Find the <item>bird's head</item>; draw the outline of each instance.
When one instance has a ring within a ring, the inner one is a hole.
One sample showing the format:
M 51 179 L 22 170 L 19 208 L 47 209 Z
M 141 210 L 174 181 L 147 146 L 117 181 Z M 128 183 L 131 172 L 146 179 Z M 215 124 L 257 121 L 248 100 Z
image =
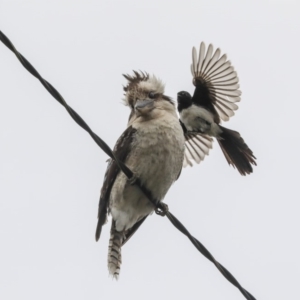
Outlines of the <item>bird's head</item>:
M 185 91 L 180 91 L 182 92 L 178 92 L 177 97 L 178 106 L 177 106 L 179 113 L 184 109 L 185 109 L 191 106 L 192 104 L 192 97 L 189 93 Z
M 124 87 L 125 95 L 124 101 L 126 105 L 130 107 L 131 111 L 130 117 L 129 119 L 142 117 L 144 119 L 152 119 L 160 116 L 164 112 L 169 112 L 176 115 L 175 110 L 174 102 L 168 96 L 164 95 L 164 85 L 161 80 L 154 76 L 150 76 L 148 73 L 138 72 L 134 71 L 134 76 L 126 75 L 122 75 L 128 80 L 128 84 Z

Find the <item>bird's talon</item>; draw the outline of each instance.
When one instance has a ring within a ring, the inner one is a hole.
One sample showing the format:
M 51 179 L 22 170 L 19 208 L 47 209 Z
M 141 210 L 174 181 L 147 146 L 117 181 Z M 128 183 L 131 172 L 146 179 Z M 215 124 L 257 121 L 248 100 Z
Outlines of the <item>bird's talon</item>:
M 164 203 L 160 203 L 159 207 L 160 206 L 159 208 L 158 206 L 155 210 L 155 213 L 161 216 L 165 216 L 166 214 L 169 210 L 168 205 Z
M 133 176 L 129 179 L 128 180 L 130 184 L 131 185 L 135 185 L 137 181 L 138 178 L 133 174 Z

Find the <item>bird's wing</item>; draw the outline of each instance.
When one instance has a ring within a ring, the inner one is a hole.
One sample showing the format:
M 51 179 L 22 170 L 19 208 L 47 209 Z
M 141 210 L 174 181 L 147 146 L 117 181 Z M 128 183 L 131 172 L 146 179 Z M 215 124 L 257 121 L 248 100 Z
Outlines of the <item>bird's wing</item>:
M 125 232 L 125 235 L 122 243 L 122 247 L 126 242 L 127 244 L 127 242 L 138 229 L 146 219 L 149 216 L 146 216 L 144 217 L 136 223 L 129 229 Z
M 107 217 L 109 200 L 112 187 L 120 170 L 115 161 L 110 158 L 106 171 L 103 184 L 101 191 L 99 204 L 98 211 L 98 221 L 96 231 L 96 241 L 98 241 L 100 237 L 101 233 L 102 226 L 106 223 Z M 136 131 L 132 126 L 129 126 L 120 137 L 117 142 L 114 148 L 114 152 L 116 156 L 120 161 L 125 162 L 126 159 L 131 149 L 131 145 L 134 135 Z
M 197 132 L 190 132 L 188 130 L 185 134 L 185 149 L 184 156 L 183 167 L 189 166 L 193 166 L 193 163 L 199 164 L 205 157 L 205 156 L 209 154 L 209 150 L 212 148 L 212 144 L 213 140 L 210 136 Z
M 228 121 L 230 117 L 234 116 L 234 111 L 238 109 L 236 102 L 240 101 L 241 92 L 239 89 L 239 80 L 233 67 L 225 54 L 220 57 L 221 53 L 219 47 L 214 53 L 212 43 L 208 47 L 206 52 L 205 49 L 205 44 L 201 41 L 199 52 L 199 56 L 195 47 L 193 47 L 192 54 L 192 59 L 191 70 L 193 77 L 193 83 L 196 88 L 193 97 L 193 102 L 198 105 L 202 106 L 213 113 L 217 112 L 218 116 L 224 121 Z M 221 120 L 215 120 L 218 122 Z
M 179 120 L 181 127 L 182 127 L 185 139 L 185 149 L 184 154 L 183 167 L 191 166 L 192 167 L 194 163 L 198 164 L 206 157 L 204 156 L 209 154 L 209 150 L 212 148 L 212 144 L 213 140 L 210 136 L 199 132 L 192 131 L 188 131 L 185 126 L 183 122 Z

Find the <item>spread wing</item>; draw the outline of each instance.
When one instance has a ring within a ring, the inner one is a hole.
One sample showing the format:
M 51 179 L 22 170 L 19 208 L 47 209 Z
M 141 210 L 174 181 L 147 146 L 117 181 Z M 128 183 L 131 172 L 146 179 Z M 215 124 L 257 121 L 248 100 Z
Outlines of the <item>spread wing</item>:
M 98 221 L 96 231 L 96 241 L 98 241 L 100 237 L 101 233 L 102 226 L 106 223 L 107 219 L 109 201 L 111 190 L 118 174 L 121 171 L 114 160 L 110 159 L 106 171 L 103 184 L 101 191 L 99 204 L 98 211 Z M 132 128 L 132 126 L 129 126 L 120 137 L 117 142 L 113 150 L 116 156 L 120 161 L 125 162 L 126 159 L 131 149 L 131 145 L 136 129 Z
M 199 164 L 202 160 L 206 157 L 204 156 L 209 154 L 209 150 L 212 148 L 212 144 L 213 140 L 210 136 L 197 132 L 191 131 L 187 131 L 187 130 L 181 120 L 180 123 L 182 127 L 184 132 L 185 142 L 185 149 L 184 156 L 183 167 L 189 166 L 193 166 L 193 163 Z
M 220 123 L 220 119 L 227 121 L 234 115 L 234 111 L 238 109 L 236 102 L 240 101 L 241 92 L 239 89 L 239 80 L 230 61 L 227 60 L 226 54 L 220 57 L 221 53 L 219 47 L 214 53 L 212 44 L 208 45 L 207 53 L 205 50 L 205 44 L 201 41 L 199 52 L 199 56 L 195 47 L 193 47 L 192 54 L 192 61 L 191 70 L 193 77 L 193 83 L 196 88 L 193 97 L 193 102 L 200 106 L 204 107 L 213 113 L 217 117 L 215 121 L 216 123 Z
M 185 134 L 185 149 L 184 156 L 183 167 L 189 166 L 193 166 L 193 162 L 194 163 L 198 164 L 206 157 L 204 156 L 209 154 L 209 150 L 212 148 L 212 144 L 213 140 L 210 136 L 200 133 L 194 132 L 189 132 Z

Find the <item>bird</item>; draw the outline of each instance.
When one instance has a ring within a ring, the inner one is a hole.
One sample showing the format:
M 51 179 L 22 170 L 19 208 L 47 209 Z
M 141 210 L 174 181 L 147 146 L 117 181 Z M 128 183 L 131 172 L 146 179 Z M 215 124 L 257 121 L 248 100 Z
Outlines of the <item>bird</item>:
M 239 80 L 233 67 L 225 54 L 220 57 L 222 51 L 218 48 L 214 53 L 212 44 L 208 44 L 207 53 L 204 42 L 201 42 L 198 56 L 195 46 L 192 50 L 192 58 L 191 71 L 195 88 L 193 96 L 186 91 L 182 91 L 177 94 L 177 107 L 180 117 L 181 124 L 184 130 L 187 141 L 186 145 L 187 149 L 184 160 L 184 166 L 188 165 L 192 166 L 194 162 L 199 163 L 204 157 L 212 146 L 212 140 L 207 137 L 212 137 L 217 140 L 228 163 L 238 170 L 241 175 L 246 175 L 253 172 L 252 166 L 256 164 L 256 158 L 251 150 L 238 132 L 227 128 L 220 125 L 221 121 L 227 121 L 234 115 L 234 111 L 238 109 L 237 103 L 241 100 L 241 92 L 239 89 Z M 198 144 L 204 140 L 207 142 L 207 149 L 203 150 Z
M 122 173 L 114 160 L 109 160 L 101 191 L 98 212 L 98 219 L 95 237 L 97 242 L 100 238 L 102 226 L 107 222 L 108 214 L 112 216 L 108 255 L 108 267 L 109 273 L 115 280 L 119 277 L 122 258 L 121 253 L 121 248 L 129 239 L 150 214 L 154 211 L 154 206 L 135 183 L 137 178 L 142 185 L 149 191 L 154 199 L 159 202 L 163 200 L 171 185 L 177 180 L 180 175 L 183 163 L 185 147 L 184 134 L 178 118 L 175 102 L 169 97 L 164 94 L 164 84 L 160 79 L 147 73 L 134 71 L 132 75 L 123 75 L 127 80 L 127 85 L 123 87 L 125 93 L 124 102 L 130 109 L 130 115 L 126 129 L 116 142 L 113 152 L 119 160 L 125 163 L 134 174 L 133 179 L 129 179 Z

